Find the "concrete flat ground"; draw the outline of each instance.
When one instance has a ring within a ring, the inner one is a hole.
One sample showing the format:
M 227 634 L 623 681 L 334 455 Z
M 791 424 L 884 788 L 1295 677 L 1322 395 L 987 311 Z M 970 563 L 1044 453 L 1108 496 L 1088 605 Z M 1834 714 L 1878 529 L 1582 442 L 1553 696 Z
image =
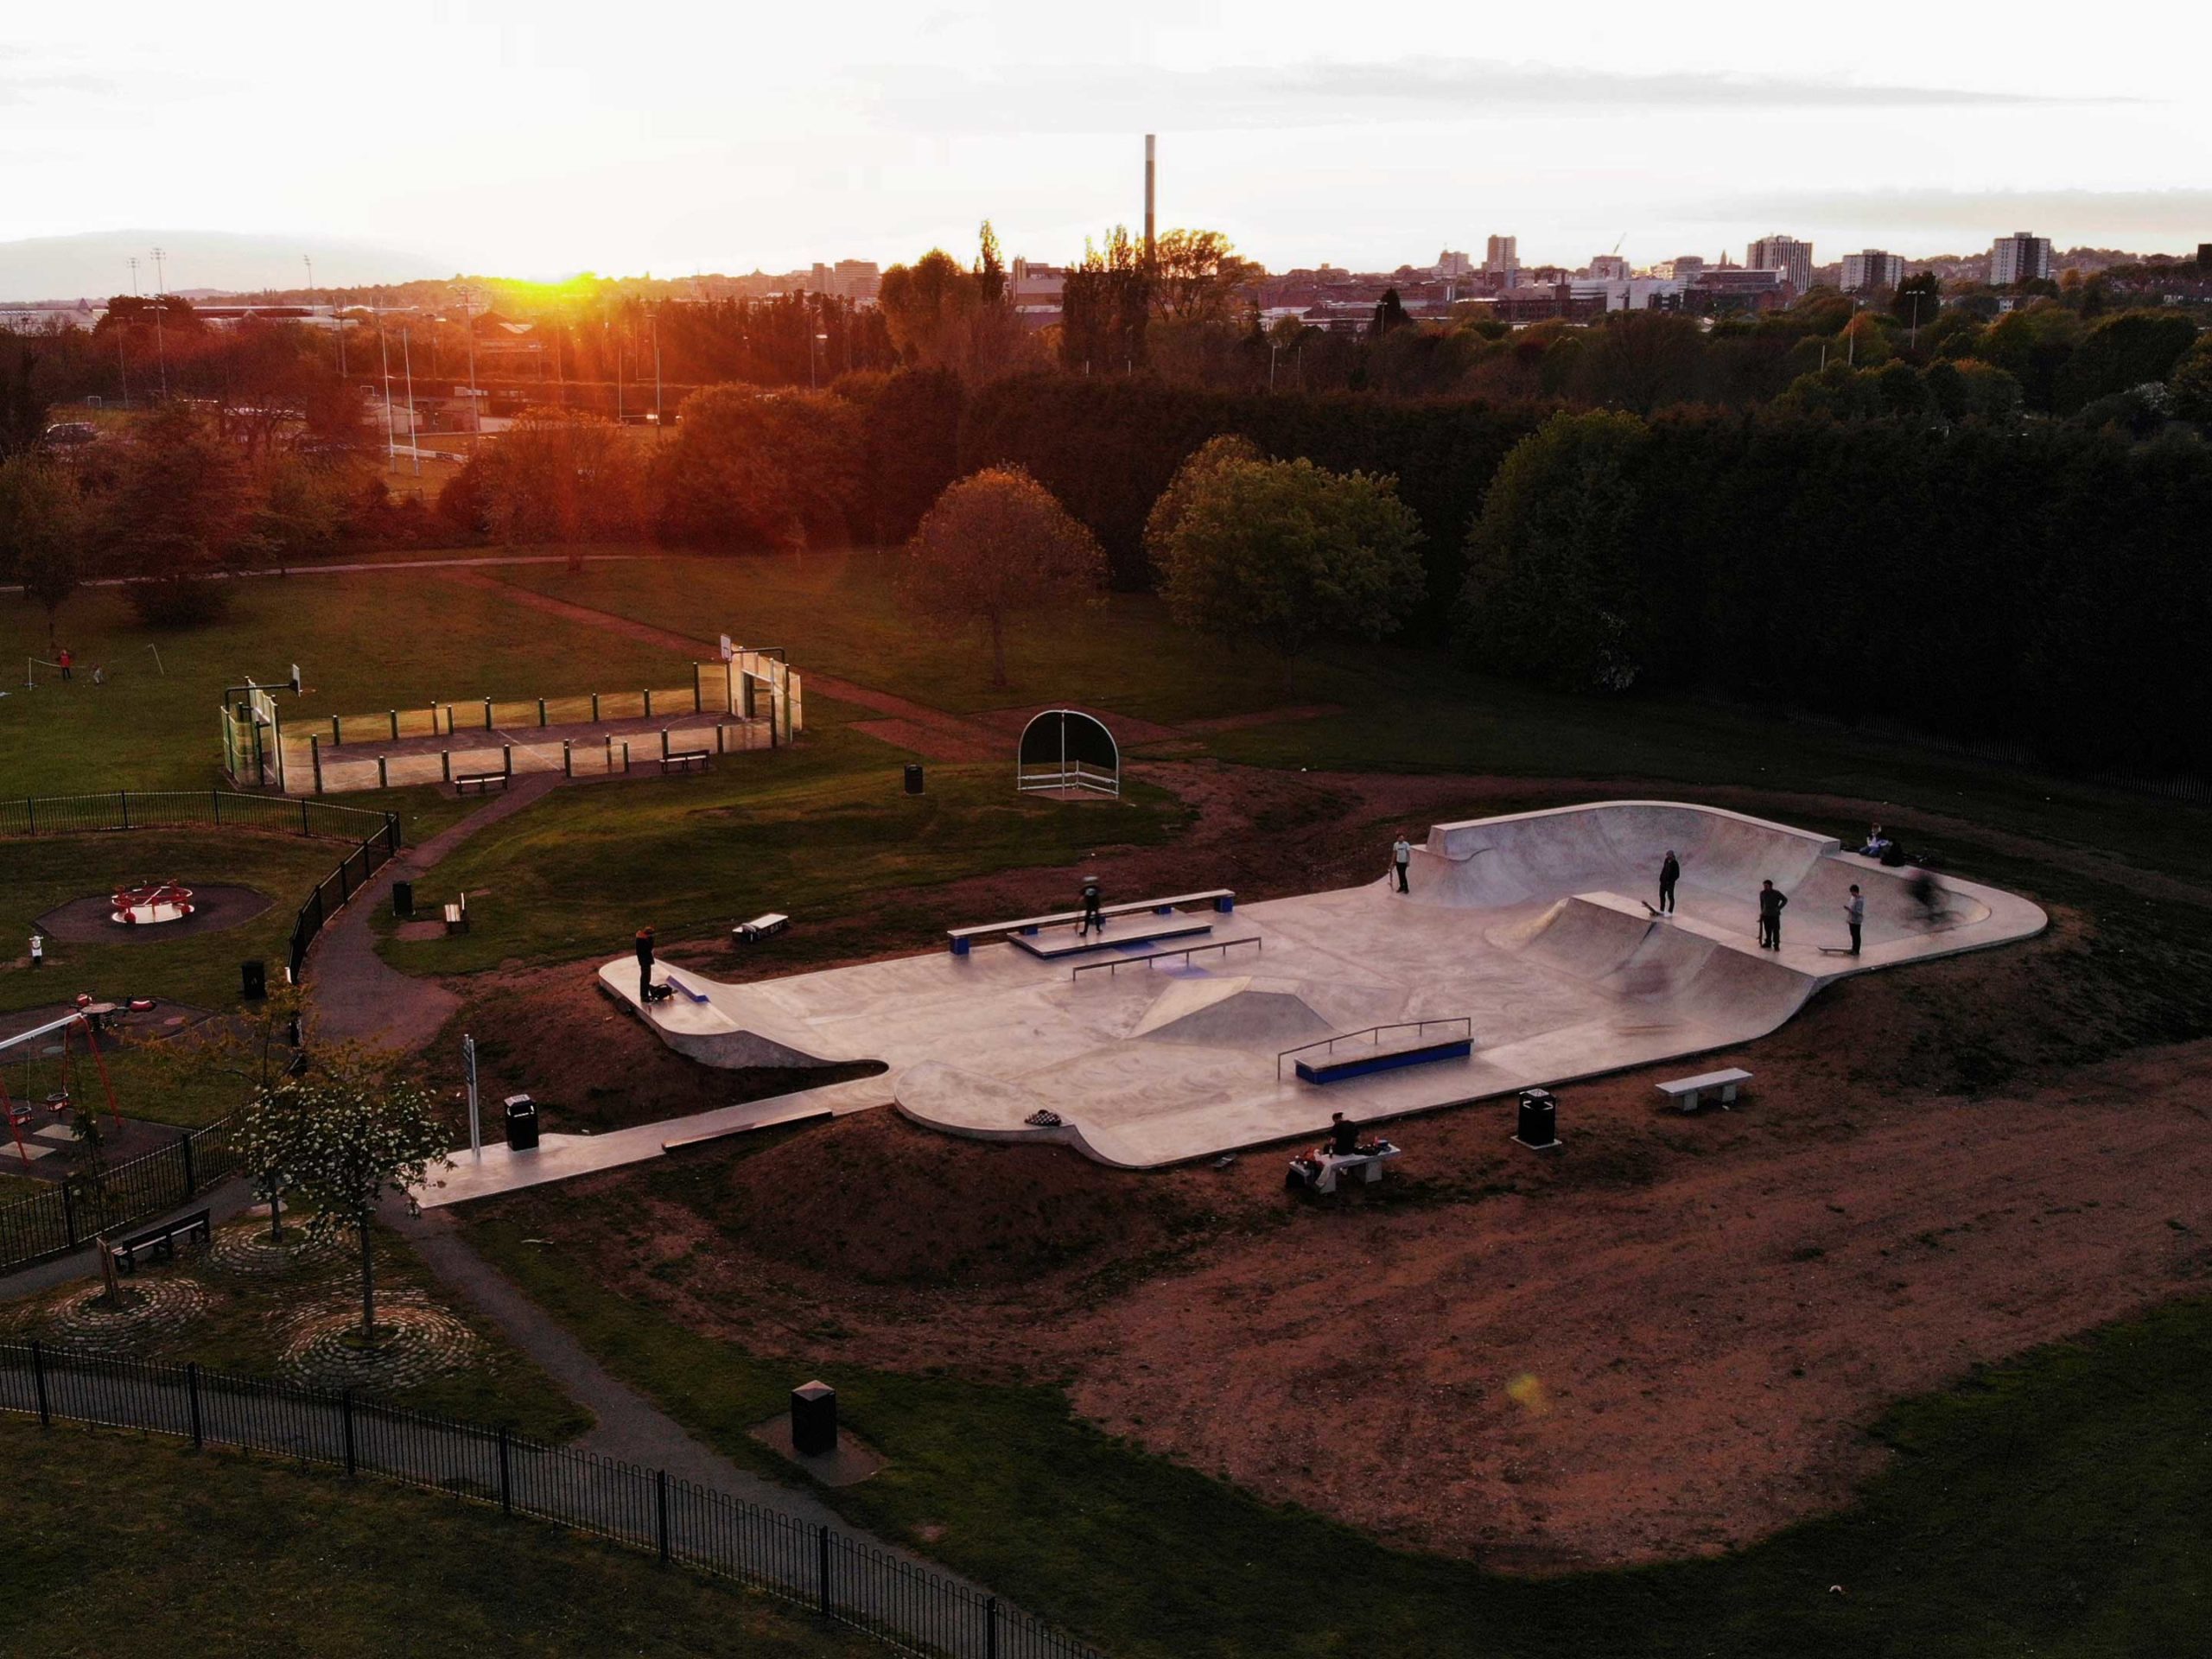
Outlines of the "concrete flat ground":
M 2031 902 L 1987 887 L 1947 880 L 1935 916 L 1909 890 L 1913 875 L 1841 851 L 1834 840 L 1720 810 L 1659 802 L 1616 802 L 1432 827 L 1403 896 L 1389 881 L 1252 905 L 1211 918 L 1211 939 L 1241 943 L 1222 952 L 1106 972 L 1071 972 L 1072 963 L 1146 954 L 1141 918 L 1116 925 L 1122 944 L 1071 961 L 998 944 L 730 987 L 688 969 L 655 970 L 678 995 L 640 1008 L 635 963 L 622 958 L 601 969 L 601 981 L 681 1053 L 726 1067 L 876 1058 L 891 1069 L 875 1082 L 915 1122 L 977 1138 L 1064 1141 L 1108 1164 L 1150 1168 L 1321 1132 L 1335 1110 L 1364 1122 L 1734 1046 L 1771 1032 L 1833 979 L 2003 944 L 2041 932 L 2048 918 Z M 1298 1081 L 1287 1050 L 1337 1038 L 1338 1058 L 1370 1044 L 1378 1053 L 1446 1028 L 1353 1034 L 1402 1022 L 1463 1020 L 1471 1033 L 1471 1054 L 1319 1084 Z M 1780 951 L 1758 948 L 1756 893 L 1769 878 L 1790 898 Z M 1683 865 L 1675 915 L 1650 914 L 1660 859 L 1671 848 Z M 1867 899 L 1865 954 L 1845 957 L 1844 901 L 1853 881 Z

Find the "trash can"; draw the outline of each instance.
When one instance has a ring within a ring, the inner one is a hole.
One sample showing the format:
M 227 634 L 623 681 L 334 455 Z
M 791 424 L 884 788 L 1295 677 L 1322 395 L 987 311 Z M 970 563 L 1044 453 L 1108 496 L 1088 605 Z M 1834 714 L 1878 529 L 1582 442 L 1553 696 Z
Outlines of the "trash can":
M 413 881 L 406 880 L 395 880 L 392 886 L 392 907 L 394 917 L 402 919 L 412 918 L 414 908 Z
M 266 972 L 264 961 L 255 959 L 241 963 L 242 996 L 246 1001 L 257 1001 L 266 996 Z
M 791 1429 L 794 1451 L 803 1454 L 824 1454 L 836 1451 L 838 1434 L 836 1396 L 835 1390 L 817 1379 L 793 1389 L 791 1397 Z
M 539 1114 L 537 1106 L 527 1093 L 506 1097 L 505 1102 L 506 1144 L 512 1152 L 537 1149 L 539 1141 Z
M 1550 1091 L 1539 1088 L 1521 1090 L 1518 1096 L 1518 1118 L 1516 1139 L 1524 1145 L 1532 1147 L 1548 1147 L 1556 1142 L 1557 1101 Z
M 909 795 L 919 795 L 925 793 L 925 772 L 922 765 L 916 763 L 908 763 L 904 767 L 904 791 Z

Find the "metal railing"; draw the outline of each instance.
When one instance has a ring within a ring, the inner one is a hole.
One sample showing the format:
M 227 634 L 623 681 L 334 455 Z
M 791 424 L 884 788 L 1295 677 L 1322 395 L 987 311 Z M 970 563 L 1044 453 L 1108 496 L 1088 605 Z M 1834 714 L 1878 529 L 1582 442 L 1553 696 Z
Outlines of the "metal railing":
M 366 836 L 315 888 L 297 913 L 289 948 L 288 973 L 295 984 L 302 981 L 307 951 L 319 931 L 400 850 L 401 838 L 398 815 L 390 812 L 373 815 L 355 810 L 354 817 L 377 817 L 380 825 Z
M 538 1442 L 505 1430 L 411 1411 L 357 1395 L 179 1365 L 92 1356 L 32 1342 L 0 1341 L 0 1408 L 54 1422 L 141 1429 L 210 1446 L 267 1452 L 385 1479 L 554 1524 L 759 1590 L 910 1653 L 940 1659 L 1103 1659 L 1096 1651 L 982 1592 L 868 1541 L 654 1470 Z
M 97 1236 L 117 1231 L 181 1207 L 207 1187 L 236 1173 L 238 1164 L 232 1143 L 232 1116 L 197 1129 L 181 1133 L 170 1145 L 106 1169 L 96 1189 L 73 1177 L 31 1197 L 0 1206 L 0 1272 L 76 1249 Z
M 1279 1052 L 1276 1059 L 1276 1079 L 1281 1082 L 1283 1059 L 1317 1048 L 1325 1048 L 1332 1056 L 1338 1043 L 1378 1036 L 1384 1032 L 1412 1029 L 1417 1033 L 1412 1048 L 1421 1046 L 1427 1027 L 1456 1026 L 1461 1028 L 1461 1034 L 1471 1043 L 1471 1020 L 1465 1015 L 1425 1020 L 1393 1022 L 1337 1034 Z M 1377 1053 L 1399 1051 L 1382 1051 L 1379 1041 L 1375 1045 Z
M 0 836 L 35 836 L 134 830 L 202 827 L 238 828 L 359 841 L 391 817 L 388 813 L 322 803 L 218 789 L 203 791 L 118 791 L 66 797 L 0 798 Z
M 1187 961 L 1194 952 L 1218 950 L 1225 954 L 1231 948 L 1249 944 L 1258 950 L 1263 950 L 1262 937 L 1256 935 L 1227 940 L 1211 941 L 1132 957 L 1118 957 L 1073 965 L 1071 976 L 1071 981 L 1084 972 L 1106 970 L 1111 978 L 1119 966 L 1147 964 L 1163 959 L 1181 957 Z

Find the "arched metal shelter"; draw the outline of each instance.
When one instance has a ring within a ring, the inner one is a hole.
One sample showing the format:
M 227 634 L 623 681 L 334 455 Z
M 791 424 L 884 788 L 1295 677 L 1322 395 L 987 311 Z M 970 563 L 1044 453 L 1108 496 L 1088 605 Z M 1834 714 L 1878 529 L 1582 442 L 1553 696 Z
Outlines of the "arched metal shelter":
M 1077 710 L 1061 709 L 1039 712 L 1024 728 L 1018 750 L 1018 791 L 1026 792 L 1081 790 L 1118 798 L 1121 791 L 1121 766 L 1118 747 L 1108 728 L 1096 718 Z

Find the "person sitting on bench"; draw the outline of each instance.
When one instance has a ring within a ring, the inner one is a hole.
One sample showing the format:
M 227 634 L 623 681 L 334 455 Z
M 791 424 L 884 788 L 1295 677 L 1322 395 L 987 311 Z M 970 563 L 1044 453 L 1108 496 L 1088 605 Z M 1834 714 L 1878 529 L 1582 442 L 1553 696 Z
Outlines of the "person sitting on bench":
M 1332 1115 L 1331 1139 L 1327 1149 L 1332 1155 L 1340 1157 L 1355 1156 L 1359 1153 L 1357 1126 L 1347 1119 L 1341 1111 Z
M 1105 924 L 1102 910 L 1103 893 L 1096 878 L 1086 880 L 1082 890 L 1083 914 L 1078 931 L 1079 938 L 1085 937 L 1095 929 L 1103 938 Z

